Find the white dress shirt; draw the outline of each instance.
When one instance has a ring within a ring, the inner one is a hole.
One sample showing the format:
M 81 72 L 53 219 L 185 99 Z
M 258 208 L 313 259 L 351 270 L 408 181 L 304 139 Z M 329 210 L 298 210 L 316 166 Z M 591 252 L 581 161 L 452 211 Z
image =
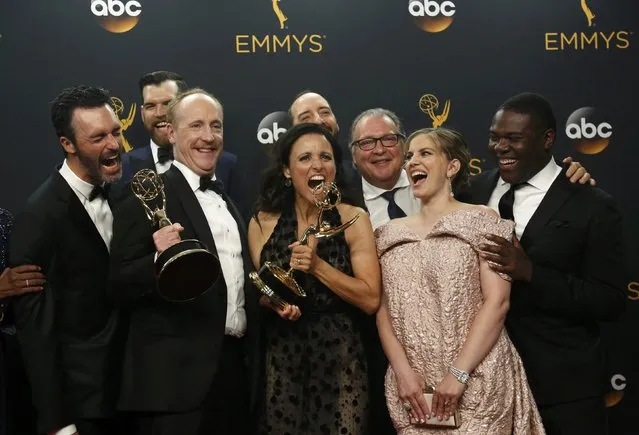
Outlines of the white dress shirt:
M 244 268 L 240 235 L 237 223 L 228 209 L 227 204 L 220 195 L 209 189 L 204 192 L 200 190 L 200 177 L 185 165 L 176 160 L 172 163 L 184 176 L 195 195 L 203 211 L 209 225 L 215 244 L 227 290 L 227 308 L 225 334 L 240 337 L 245 334 L 247 325 L 245 309 L 244 288 Z
M 388 191 L 368 183 L 362 176 L 362 190 L 364 198 L 370 217 L 373 229 L 374 229 L 390 221 L 387 210 L 389 202 L 380 195 Z M 393 189 L 399 188 L 394 195 L 395 203 L 405 212 L 407 216 L 416 215 L 419 211 L 422 203 L 414 195 L 406 172 L 403 169 Z
M 171 166 L 173 162 L 173 159 L 170 159 L 163 163 L 159 163 L 158 152 L 159 147 L 151 138 L 150 142 L 150 146 L 157 173 L 161 174 L 167 171 Z M 168 145 L 171 146 L 173 145 Z
M 92 184 L 88 183 L 77 176 L 68 165 L 65 159 L 59 171 L 60 175 L 64 178 L 67 183 L 78 198 L 96 227 L 106 246 L 109 250 L 112 236 L 112 232 L 113 216 L 109 205 L 107 201 L 104 197 L 98 196 L 91 201 L 89 199 L 91 193 L 94 187 Z M 73 424 L 54 432 L 54 435 L 74 435 L 77 431 L 77 427 Z
M 515 191 L 513 209 L 513 213 L 515 224 L 515 233 L 520 240 L 527 225 L 530 220 L 545 196 L 550 187 L 557 177 L 561 172 L 561 167 L 556 164 L 555 160 L 551 157 L 547 165 L 540 171 L 528 180 L 526 184 Z M 499 202 L 501 198 L 510 188 L 510 184 L 506 182 L 500 177 L 493 191 L 489 201 L 488 206 L 499 213 Z
M 110 249 L 110 244 L 112 236 L 112 232 L 113 216 L 109 205 L 106 199 L 99 195 L 90 202 L 89 198 L 94 186 L 78 177 L 70 168 L 65 159 L 59 171 L 60 175 L 64 178 L 78 198 L 87 212 L 106 245 L 107 249 Z

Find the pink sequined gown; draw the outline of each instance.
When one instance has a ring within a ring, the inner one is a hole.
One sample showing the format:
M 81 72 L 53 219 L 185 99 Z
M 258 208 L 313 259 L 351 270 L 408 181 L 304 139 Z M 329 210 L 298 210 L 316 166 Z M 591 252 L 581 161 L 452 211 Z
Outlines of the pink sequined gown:
M 384 292 L 387 299 L 393 331 L 401 344 L 411 365 L 425 380 L 427 385 L 435 386 L 439 383 L 461 350 L 472 323 L 482 304 L 477 250 L 487 232 L 510 238 L 513 230 L 513 223 L 496 217 L 482 209 L 462 209 L 444 216 L 426 237 L 421 237 L 403 224 L 389 223 L 377 229 L 375 233 L 382 271 Z M 454 430 L 430 429 L 411 425 L 408 414 L 399 401 L 396 379 L 390 366 L 386 376 L 386 397 L 390 415 L 399 434 L 467 434 L 478 435 L 543 434 L 544 430 L 519 356 L 504 329 L 492 350 L 472 373 L 466 390 L 460 399 L 461 427 Z

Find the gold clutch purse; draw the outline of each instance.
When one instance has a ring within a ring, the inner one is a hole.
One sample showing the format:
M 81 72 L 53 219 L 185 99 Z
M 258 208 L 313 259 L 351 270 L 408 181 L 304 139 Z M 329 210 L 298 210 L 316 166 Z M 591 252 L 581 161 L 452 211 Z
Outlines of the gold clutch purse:
M 446 420 L 440 420 L 435 416 L 431 416 L 431 418 L 427 420 L 423 423 L 413 423 L 414 426 L 433 428 L 458 428 L 461 423 L 459 411 L 456 408 L 452 415 Z M 431 409 L 434 390 L 432 387 L 426 387 L 424 394 L 425 399 L 429 409 L 432 414 L 432 409 Z

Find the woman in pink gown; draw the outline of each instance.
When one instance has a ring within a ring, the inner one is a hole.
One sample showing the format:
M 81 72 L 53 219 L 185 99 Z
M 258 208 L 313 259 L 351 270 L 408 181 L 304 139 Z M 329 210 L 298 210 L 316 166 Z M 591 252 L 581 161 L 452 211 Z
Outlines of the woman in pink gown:
M 377 318 L 380 337 L 390 363 L 386 378 L 387 403 L 392 420 L 399 434 L 471 434 L 476 435 L 543 434 L 544 430 L 520 358 L 503 327 L 509 304 L 510 277 L 493 272 L 485 261 L 478 256 L 478 246 L 489 232 L 509 239 L 513 232 L 513 222 L 500 219 L 497 213 L 485 207 L 460 203 L 454 199 L 453 190 L 467 182 L 470 157 L 461 134 L 445 129 L 425 129 L 413 133 L 407 140 L 407 171 L 416 197 L 422 200 L 422 208 L 418 215 L 392 221 L 376 230 L 378 253 L 382 269 L 384 296 Z M 432 416 L 446 420 L 458 409 L 461 423 L 458 428 L 434 429 L 423 424 Z M 423 393 L 425 387 L 436 387 L 431 410 L 427 405 Z

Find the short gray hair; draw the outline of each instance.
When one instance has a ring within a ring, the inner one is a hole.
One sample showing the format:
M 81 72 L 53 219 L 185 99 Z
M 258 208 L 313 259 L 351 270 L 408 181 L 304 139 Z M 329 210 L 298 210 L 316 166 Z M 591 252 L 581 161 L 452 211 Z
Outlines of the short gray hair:
M 360 122 L 365 118 L 370 117 L 385 117 L 391 120 L 395 125 L 397 129 L 397 133 L 399 133 L 405 136 L 402 123 L 398 116 L 393 112 L 387 109 L 381 108 L 373 108 L 362 112 L 355 118 L 351 126 L 350 133 L 349 144 L 349 148 L 351 148 L 354 140 L 354 136 L 355 130 Z

